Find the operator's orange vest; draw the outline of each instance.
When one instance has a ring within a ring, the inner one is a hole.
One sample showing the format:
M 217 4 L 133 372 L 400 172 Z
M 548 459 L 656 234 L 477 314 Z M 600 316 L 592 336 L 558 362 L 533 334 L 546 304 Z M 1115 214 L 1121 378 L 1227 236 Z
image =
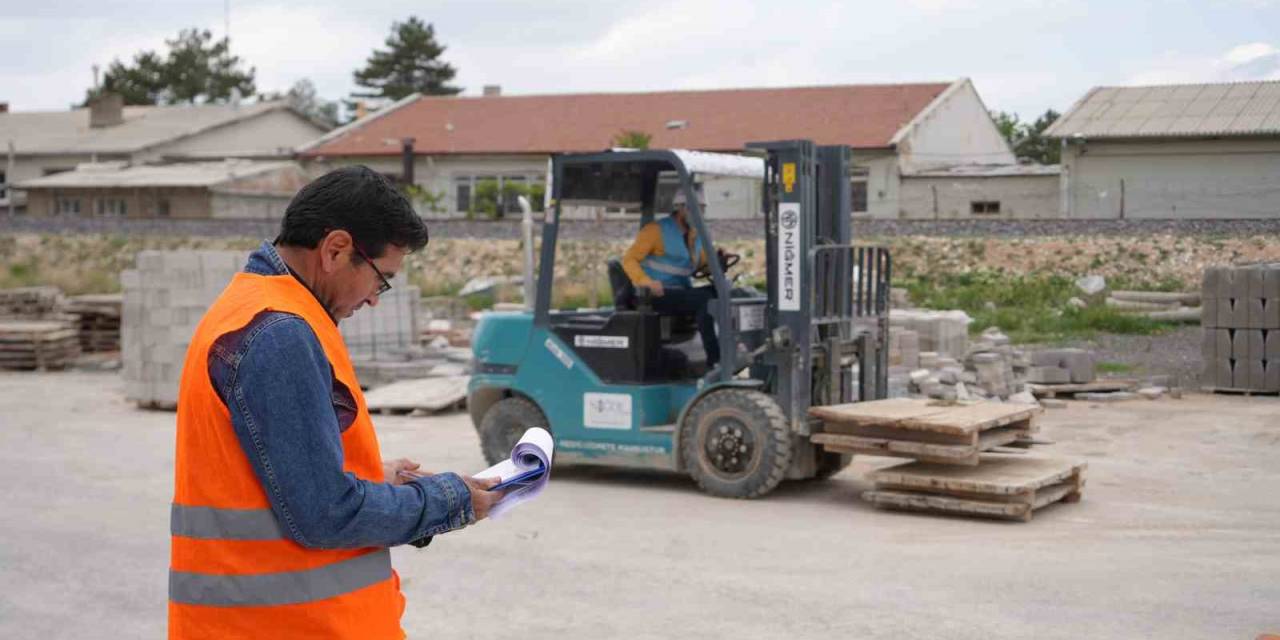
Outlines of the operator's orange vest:
M 233 429 L 229 411 L 216 394 L 208 374 L 208 355 L 212 344 L 222 335 L 245 327 L 258 312 L 274 309 L 304 318 L 319 340 L 336 376 L 354 395 L 358 409 L 354 422 L 342 435 L 345 471 L 372 482 L 384 481 L 379 445 L 355 374 L 337 326 L 309 291 L 291 275 L 269 276 L 239 273 L 211 307 L 195 331 L 187 353 L 177 405 L 177 440 L 174 501 L 172 505 L 169 638 L 320 638 L 403 639 L 399 623 L 405 604 L 386 548 L 323 550 L 306 548 L 292 541 L 275 517 L 265 493 Z

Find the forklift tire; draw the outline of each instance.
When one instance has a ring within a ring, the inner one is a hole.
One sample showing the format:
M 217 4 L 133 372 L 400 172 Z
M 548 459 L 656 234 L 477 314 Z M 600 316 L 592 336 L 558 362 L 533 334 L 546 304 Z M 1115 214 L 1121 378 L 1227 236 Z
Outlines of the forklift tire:
M 680 449 L 685 468 L 703 491 L 719 497 L 740 498 L 754 498 L 762 496 L 774 489 L 785 477 L 792 455 L 791 439 L 782 410 L 771 397 L 755 390 L 728 388 L 709 392 L 690 410 L 681 427 Z
M 512 396 L 495 402 L 485 413 L 478 428 L 483 454 L 488 464 L 493 465 L 506 459 L 511 455 L 511 451 L 527 429 L 537 427 L 551 431 L 548 422 L 541 410 L 536 404 L 524 397 Z

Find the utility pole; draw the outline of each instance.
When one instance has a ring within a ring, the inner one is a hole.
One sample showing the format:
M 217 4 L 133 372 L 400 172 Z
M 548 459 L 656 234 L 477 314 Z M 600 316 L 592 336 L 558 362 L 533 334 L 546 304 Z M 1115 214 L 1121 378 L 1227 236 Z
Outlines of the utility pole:
M 230 36 L 230 0 L 224 0 L 224 36 L 229 42 Z
M 8 144 L 8 149 L 7 168 L 5 176 L 5 190 L 8 202 L 9 217 L 16 217 L 16 195 L 12 186 L 15 167 L 15 147 L 13 141 L 9 139 Z

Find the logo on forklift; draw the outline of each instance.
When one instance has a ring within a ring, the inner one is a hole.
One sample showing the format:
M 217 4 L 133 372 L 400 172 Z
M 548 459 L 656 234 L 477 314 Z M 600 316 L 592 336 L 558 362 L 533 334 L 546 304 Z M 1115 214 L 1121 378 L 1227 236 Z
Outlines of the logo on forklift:
M 800 235 L 801 231 L 799 203 L 779 203 L 779 226 L 777 272 L 778 301 L 779 309 L 783 311 L 798 311 L 800 307 L 801 284 L 800 245 Z
M 590 428 L 613 429 L 630 429 L 632 425 L 632 398 L 629 394 L 595 393 L 588 392 L 583 394 L 584 418 L 584 426 Z

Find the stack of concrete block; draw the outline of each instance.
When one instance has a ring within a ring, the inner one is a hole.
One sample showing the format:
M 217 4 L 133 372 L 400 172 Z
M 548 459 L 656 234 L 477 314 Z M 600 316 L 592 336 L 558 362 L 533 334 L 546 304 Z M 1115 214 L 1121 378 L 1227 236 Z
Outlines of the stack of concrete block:
M 1280 263 L 1235 267 L 1210 267 L 1205 270 L 1202 281 L 1202 322 L 1203 332 L 1202 355 L 1205 364 L 1203 382 L 1214 389 L 1263 392 L 1280 392 Z
M 225 251 L 142 251 L 136 257 L 136 268 L 121 273 L 123 300 L 121 329 L 122 373 L 126 387 L 126 397 L 142 406 L 160 408 L 176 407 L 179 381 L 188 346 L 196 325 L 209 307 L 247 260 L 247 252 Z
M 899 327 L 891 327 L 889 334 L 888 357 L 890 366 L 899 366 L 911 369 L 917 369 L 920 365 L 920 338 L 917 332 Z
M 919 349 L 958 359 L 965 357 L 969 349 L 968 326 L 972 320 L 965 312 L 957 310 L 947 311 L 913 310 L 893 310 L 890 314 L 890 323 L 892 327 L 915 331 L 919 337 Z
M 339 327 L 352 360 L 404 360 L 406 351 L 418 346 L 421 338 L 420 320 L 421 302 L 420 289 L 409 285 L 402 273 L 392 280 L 392 289 L 380 297 L 377 306 L 363 308 L 340 322 Z
M 0 289 L 0 318 L 37 320 L 38 319 L 62 319 L 57 317 L 64 302 L 64 296 L 59 288 L 51 286 L 37 286 L 6 289 Z
M 1093 353 L 1081 349 L 1066 348 L 1062 349 L 1049 349 L 1033 353 L 1030 358 L 1030 365 L 1025 372 L 1027 382 L 1038 384 L 1080 384 L 1092 382 L 1096 379 L 1096 361 Z

